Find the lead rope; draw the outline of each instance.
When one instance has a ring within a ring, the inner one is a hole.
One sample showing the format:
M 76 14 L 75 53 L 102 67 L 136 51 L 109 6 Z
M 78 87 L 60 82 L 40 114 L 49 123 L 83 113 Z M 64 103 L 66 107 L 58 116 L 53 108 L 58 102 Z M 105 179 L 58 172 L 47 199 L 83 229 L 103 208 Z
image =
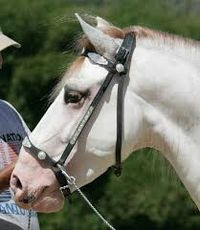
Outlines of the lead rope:
M 85 201 L 89 206 L 95 213 L 103 222 L 106 226 L 112 230 L 116 230 L 102 215 L 93 205 L 86 196 L 76 184 L 75 180 L 76 180 L 73 176 L 69 176 L 65 170 L 66 169 L 62 166 L 58 164 L 58 166 L 63 174 L 66 178 L 68 182 L 68 183 L 70 186 L 74 186 L 80 195 Z M 62 190 L 66 188 L 64 187 L 68 187 L 68 186 L 64 186 L 60 188 Z
M 28 228 L 26 229 L 31 230 L 31 213 L 32 209 L 30 208 L 28 211 Z

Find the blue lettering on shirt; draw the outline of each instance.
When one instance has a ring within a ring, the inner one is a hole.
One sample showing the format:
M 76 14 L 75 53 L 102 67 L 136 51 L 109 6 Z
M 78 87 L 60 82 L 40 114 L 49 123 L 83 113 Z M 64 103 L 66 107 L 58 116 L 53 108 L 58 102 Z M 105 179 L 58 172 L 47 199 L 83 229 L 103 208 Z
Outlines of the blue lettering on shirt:
M 29 210 L 22 209 L 19 207 L 14 203 L 4 203 L 6 204 L 1 203 L 0 206 L 0 213 L 3 214 L 10 214 L 14 215 L 29 216 L 31 214 L 31 218 L 32 217 L 36 217 L 36 215 L 37 217 L 36 212 L 32 211 L 30 211 L 31 213 L 30 212 L 29 214 Z
M 9 190 L 9 189 L 5 190 L 4 192 L 0 193 L 0 203 L 4 202 L 4 203 L 9 201 L 10 199 L 11 201 L 11 194 Z

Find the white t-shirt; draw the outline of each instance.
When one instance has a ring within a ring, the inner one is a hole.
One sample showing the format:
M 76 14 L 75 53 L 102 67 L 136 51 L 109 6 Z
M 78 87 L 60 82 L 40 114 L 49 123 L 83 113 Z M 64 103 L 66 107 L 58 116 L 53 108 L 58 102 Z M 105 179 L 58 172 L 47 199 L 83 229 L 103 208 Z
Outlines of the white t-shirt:
M 26 135 L 26 133 L 30 132 L 25 123 L 21 117 L 13 107 L 7 102 L 0 100 L 0 171 L 7 165 L 11 163 L 17 156 L 21 147 L 22 141 Z M 1 219 L 11 222 L 19 226 L 23 229 L 26 230 L 28 229 L 29 215 L 30 215 L 29 211 L 21 208 L 17 206 L 12 197 L 12 194 L 10 188 L 0 193 L 0 226 L 1 224 Z M 31 219 L 30 217 L 31 230 L 40 230 L 39 226 L 36 212 L 31 211 Z

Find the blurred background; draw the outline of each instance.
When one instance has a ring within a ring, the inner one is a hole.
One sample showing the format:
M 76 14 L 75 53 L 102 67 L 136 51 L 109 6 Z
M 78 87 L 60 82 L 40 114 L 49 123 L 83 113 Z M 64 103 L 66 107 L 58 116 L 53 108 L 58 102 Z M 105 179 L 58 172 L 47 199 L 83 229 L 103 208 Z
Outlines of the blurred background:
M 18 109 L 31 129 L 36 125 L 48 107 L 48 97 L 53 87 L 63 75 L 69 65 L 77 55 L 73 48 L 76 40 L 81 34 L 81 29 L 74 16 L 75 12 L 83 13 L 100 16 L 120 27 L 126 27 L 132 25 L 140 25 L 200 40 L 200 0 L 69 0 L 0 0 L 0 25 L 5 33 L 19 41 L 22 45 L 21 50 L 10 49 L 3 53 L 5 60 L 5 64 L 0 76 L 0 98 L 8 100 Z M 83 189 L 89 198 L 110 222 L 119 230 L 193 230 L 200 229 L 200 214 L 173 170 L 157 151 L 150 149 L 145 149 L 132 154 L 123 165 L 123 175 L 117 179 L 110 170 L 97 180 Z M 66 204 L 62 212 L 51 214 L 39 214 L 41 230 L 102 230 L 106 228 L 85 203 L 75 192 L 72 197 L 72 204 Z

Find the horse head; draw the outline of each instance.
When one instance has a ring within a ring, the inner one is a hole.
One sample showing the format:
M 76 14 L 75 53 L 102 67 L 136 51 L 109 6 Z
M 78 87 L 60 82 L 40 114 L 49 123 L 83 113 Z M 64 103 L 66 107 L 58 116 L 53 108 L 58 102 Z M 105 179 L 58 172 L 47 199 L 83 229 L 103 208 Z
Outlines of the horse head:
M 44 151 L 54 159 L 58 159 L 68 143 L 74 130 L 97 93 L 101 85 L 108 73 L 107 69 L 91 61 L 88 57 L 80 56 L 75 61 L 65 75 L 57 87 L 58 94 L 53 102 L 37 126 L 33 131 L 29 137 L 32 143 L 40 149 Z M 76 178 L 76 182 L 79 187 L 89 183 L 102 174 L 115 162 L 116 124 L 116 117 L 117 87 L 114 80 L 109 87 L 81 135 L 66 161 L 65 166 L 68 174 Z M 11 185 L 15 193 L 15 198 L 24 207 L 29 206 L 23 200 L 30 196 L 37 199 L 34 203 L 33 208 L 40 211 L 54 211 L 60 209 L 63 204 L 63 198 L 59 190 L 58 184 L 53 172 L 48 166 L 38 161 L 28 154 L 23 146 L 22 147 L 18 162 L 12 176 Z M 125 34 L 122 30 L 113 26 L 101 18 L 97 17 L 97 27 L 93 27 L 84 21 L 77 15 L 80 23 L 85 34 L 85 42 L 82 53 L 86 50 L 96 54 L 95 60 L 100 61 L 113 61 Z M 141 122 L 142 118 L 138 105 L 135 105 L 132 93 L 127 86 L 124 102 L 125 106 L 124 111 L 124 138 L 122 152 L 123 159 L 131 152 L 134 144 L 133 139 L 133 135 L 137 136 L 134 142 L 138 141 L 138 135 L 141 131 Z

